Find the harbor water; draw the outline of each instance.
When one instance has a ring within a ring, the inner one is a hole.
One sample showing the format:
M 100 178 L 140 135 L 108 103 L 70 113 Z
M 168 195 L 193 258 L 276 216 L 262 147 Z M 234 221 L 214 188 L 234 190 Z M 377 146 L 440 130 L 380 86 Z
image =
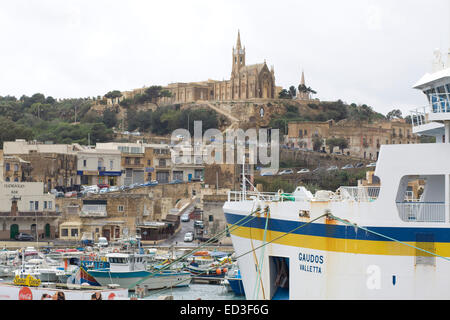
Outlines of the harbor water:
M 245 296 L 237 296 L 232 292 L 228 292 L 225 286 L 212 284 L 191 283 L 190 285 L 186 287 L 172 288 L 160 290 L 149 291 L 149 295 L 143 299 L 148 300 L 157 300 L 159 297 L 168 295 L 173 297 L 174 300 L 196 300 L 200 298 L 202 300 L 245 300 Z

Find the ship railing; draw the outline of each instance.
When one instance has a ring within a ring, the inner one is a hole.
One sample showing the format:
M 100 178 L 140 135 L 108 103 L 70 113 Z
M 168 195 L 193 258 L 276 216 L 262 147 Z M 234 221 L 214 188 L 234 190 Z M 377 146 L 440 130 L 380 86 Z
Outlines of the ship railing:
M 426 106 L 422 107 L 420 107 L 415 109 L 415 110 L 410 111 L 411 119 L 413 127 L 415 127 L 423 125 L 428 123 L 428 113 L 427 111 L 428 107 Z
M 286 193 L 264 192 L 246 191 L 244 196 L 243 191 L 228 191 L 228 202 L 234 202 L 251 201 L 255 200 L 270 201 L 291 201 L 304 200 L 304 198 L 294 196 L 294 195 Z
M 413 127 L 420 126 L 429 123 L 428 115 L 432 113 L 450 113 L 450 102 L 446 98 L 442 98 L 442 96 L 436 95 L 432 95 L 429 105 L 421 107 L 415 109 L 410 111 L 411 118 Z
M 445 222 L 445 202 L 397 202 L 396 204 L 401 220 L 407 222 Z
M 370 202 L 374 201 L 379 197 L 380 187 L 365 186 L 353 187 L 342 186 L 336 191 L 337 196 L 336 200 L 345 200 L 343 199 L 353 200 L 357 202 Z

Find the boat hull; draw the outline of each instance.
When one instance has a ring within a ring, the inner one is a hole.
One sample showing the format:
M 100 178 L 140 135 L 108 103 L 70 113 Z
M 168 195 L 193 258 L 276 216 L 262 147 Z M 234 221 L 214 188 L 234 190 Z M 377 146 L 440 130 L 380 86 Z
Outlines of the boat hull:
M 296 217 L 282 218 L 289 210 L 284 211 L 282 207 L 272 211 L 266 227 L 266 218 L 261 216 L 231 232 L 231 238 L 242 276 L 246 299 L 388 299 L 448 299 L 450 295 L 450 233 L 448 228 L 379 226 L 368 226 L 367 228 L 397 239 L 403 243 L 390 240 L 360 229 L 323 218 L 302 228 L 309 220 Z M 249 211 L 227 210 L 232 205 L 226 204 L 224 210 L 229 227 L 250 213 Z M 434 252 L 443 257 L 435 257 L 417 250 L 414 246 L 433 247 Z M 417 234 L 434 234 L 434 241 L 417 239 Z M 287 277 L 282 285 L 277 277 L 283 267 L 286 271 Z M 262 247 L 264 243 L 274 241 Z M 295 232 L 285 235 L 297 228 Z
M 241 278 L 226 278 L 231 288 L 235 295 L 240 296 L 246 295 L 245 294 L 245 293 L 242 280 Z
M 111 284 L 117 284 L 122 288 L 128 288 L 132 291 L 137 283 L 147 277 L 149 277 L 138 285 L 142 287 L 146 285 L 149 290 L 171 287 L 179 287 L 188 286 L 191 282 L 191 274 L 187 272 L 169 273 L 163 273 L 157 274 L 147 271 L 116 272 L 92 270 L 88 272 L 103 286 Z

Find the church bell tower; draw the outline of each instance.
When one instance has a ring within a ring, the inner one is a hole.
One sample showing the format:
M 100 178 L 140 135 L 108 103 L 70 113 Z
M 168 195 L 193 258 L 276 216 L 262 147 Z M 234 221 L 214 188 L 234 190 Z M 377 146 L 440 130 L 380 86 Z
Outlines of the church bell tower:
M 233 47 L 233 54 L 232 75 L 237 74 L 238 74 L 240 69 L 244 66 L 245 66 L 245 48 L 246 47 L 242 48 L 240 38 L 240 33 L 238 29 L 238 35 L 237 39 L 236 48 Z

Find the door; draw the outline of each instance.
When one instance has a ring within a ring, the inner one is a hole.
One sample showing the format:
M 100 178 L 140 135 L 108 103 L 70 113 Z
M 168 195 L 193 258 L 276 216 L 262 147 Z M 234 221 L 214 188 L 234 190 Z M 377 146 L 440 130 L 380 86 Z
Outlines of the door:
M 102 236 L 105 237 L 109 242 L 110 240 L 110 230 L 109 228 L 107 229 L 103 229 L 102 232 Z
M 11 224 L 10 231 L 10 238 L 12 239 L 16 238 L 15 237 L 19 232 L 19 226 L 17 224 L 13 224 L 12 226 Z
M 192 173 L 188 174 L 188 181 L 191 181 L 192 179 L 192 174 L 190 174 Z
M 50 236 L 50 224 L 46 224 L 45 227 L 45 236 L 46 238 L 50 238 L 51 234 Z

